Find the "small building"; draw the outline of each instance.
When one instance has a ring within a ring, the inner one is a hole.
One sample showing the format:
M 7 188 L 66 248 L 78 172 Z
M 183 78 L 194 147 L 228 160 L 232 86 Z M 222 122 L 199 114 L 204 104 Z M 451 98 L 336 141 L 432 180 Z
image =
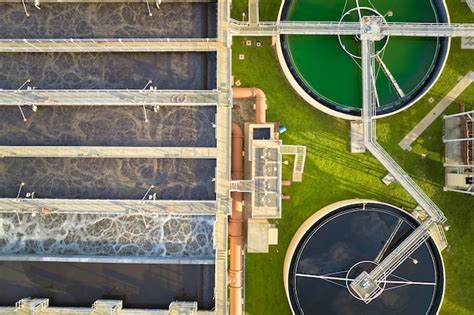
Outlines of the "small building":
M 292 177 L 292 181 L 297 182 L 302 181 L 306 152 L 306 146 L 284 145 L 278 138 L 278 133 L 275 127 L 275 123 L 256 124 L 252 123 L 244 123 L 244 144 L 245 150 L 244 167 L 245 171 L 244 180 L 232 181 L 231 190 L 245 192 L 245 203 L 247 224 L 246 229 L 247 251 L 254 253 L 267 253 L 270 245 L 276 245 L 278 241 L 278 231 L 275 225 L 268 222 L 269 219 L 281 219 L 282 199 L 289 198 L 282 195 L 282 183 L 287 181 L 282 180 L 283 155 L 290 155 L 294 157 Z
M 474 110 L 466 112 L 462 109 L 461 113 L 444 116 L 444 134 L 443 141 L 445 144 L 445 157 L 444 161 L 445 173 L 445 191 L 454 191 L 474 195 L 474 161 L 473 157 L 474 139 L 473 125 L 474 115 Z

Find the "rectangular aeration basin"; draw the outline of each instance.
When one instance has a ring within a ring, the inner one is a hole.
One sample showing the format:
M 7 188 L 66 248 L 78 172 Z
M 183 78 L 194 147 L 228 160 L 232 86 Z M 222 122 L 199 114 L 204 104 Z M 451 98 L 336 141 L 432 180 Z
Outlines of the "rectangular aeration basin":
M 25 183 L 18 196 L 24 198 L 27 193 L 34 194 L 34 198 L 59 199 L 115 199 L 140 200 L 152 196 L 159 200 L 215 200 L 215 185 L 214 180 L 216 163 L 215 159 L 142 159 L 120 158 L 1 158 L 0 163 L 0 198 L 16 198 L 21 184 Z
M 183 263 L 213 263 L 215 255 L 213 245 L 213 226 L 215 217 L 211 215 L 133 214 L 110 214 L 106 216 L 99 214 L 77 213 L 39 213 L 35 211 L 23 211 L 19 213 L 11 212 L 0 212 L 0 260 L 97 262 L 134 263 L 154 263 L 158 264 L 178 262 Z
M 143 204 L 141 199 L 172 200 L 215 200 L 215 159 L 165 158 L 48 158 L 32 157 L 0 158 L 0 198 L 8 198 L 22 208 L 17 211 L 3 208 L 0 215 L 0 306 L 12 306 L 24 297 L 48 297 L 50 306 L 90 307 L 99 299 L 122 300 L 124 308 L 166 309 L 172 301 L 197 301 L 200 310 L 213 310 L 215 284 L 214 215 L 172 214 L 169 208 L 154 212 L 153 203 Z M 25 146 L 178 147 L 216 147 L 215 132 L 216 106 L 184 106 L 159 108 L 136 106 L 75 106 L 39 106 L 35 112 L 31 106 L 21 106 L 28 120 L 24 122 L 18 107 L 0 107 L 0 146 Z M 216 90 L 216 52 L 176 52 L 28 53 L 18 53 L 0 53 L 0 89 L 15 90 L 21 87 L 50 90 L 89 89 L 133 89 L 154 88 L 162 90 Z M 21 2 L 0 3 L 0 39 L 90 39 L 217 38 L 217 3 L 163 3 L 159 11 L 150 0 L 153 16 L 149 16 L 145 2 L 83 3 L 42 3 L 38 11 L 30 0 L 25 2 L 31 17 L 26 17 Z M 135 200 L 139 206 L 115 213 L 57 212 L 55 208 L 46 208 L 48 199 L 66 199 L 74 203 L 88 199 L 107 200 L 112 203 L 122 200 Z M 26 206 L 27 202 L 16 202 L 18 197 L 40 199 L 46 207 Z
M 30 107 L 24 105 L 23 110 L 29 120 L 24 122 L 18 107 L 0 107 L 0 146 L 122 146 L 145 147 L 167 146 L 172 147 L 215 147 L 216 143 L 214 126 L 216 110 L 215 106 L 184 107 L 178 106 L 162 106 L 156 112 L 150 107 L 146 108 L 148 121 L 146 123 L 142 106 L 133 107 L 63 106 L 39 106 L 37 111 L 33 112 Z
M 45 3 L 41 1 L 41 10 L 38 10 L 33 6 L 33 2 L 26 2 L 30 17 L 26 16 L 21 2 L 9 3 L 0 3 L 0 38 L 9 39 L 25 38 L 32 39 L 75 38 L 215 38 L 217 33 L 217 3 L 162 3 L 159 11 L 155 5 L 155 1 L 150 1 L 152 16 L 149 16 L 146 3 L 129 3 L 125 2 L 105 3 Z
M 214 265 L 140 265 L 118 264 L 64 263 L 55 263 L 23 262 L 14 261 L 10 262 L 0 262 L 0 293 L 0 306 L 14 306 L 16 302 L 25 297 L 49 297 L 49 306 L 80 307 L 90 308 L 96 300 L 103 299 L 122 300 L 124 308 L 168 309 L 170 303 L 177 300 L 184 300 L 197 301 L 199 309 L 210 310 L 214 307 L 213 295 L 214 291 Z
M 105 53 L 0 53 L 0 89 L 17 89 L 24 85 L 26 80 L 32 80 L 28 85 L 39 89 L 140 89 L 151 86 L 161 89 L 184 90 L 211 90 L 216 88 L 216 53 L 211 52 L 203 53 L 180 52 L 160 53 L 145 52 L 139 53 Z M 152 83 L 148 84 L 151 79 Z

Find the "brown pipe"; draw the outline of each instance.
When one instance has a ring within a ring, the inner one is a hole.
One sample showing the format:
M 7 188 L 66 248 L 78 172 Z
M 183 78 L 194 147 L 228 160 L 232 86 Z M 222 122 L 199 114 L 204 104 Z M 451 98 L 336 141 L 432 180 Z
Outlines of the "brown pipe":
M 285 187 L 287 187 L 291 186 L 292 183 L 291 180 L 282 180 L 281 185 Z
M 255 122 L 258 124 L 262 124 L 266 123 L 266 112 L 267 106 L 265 93 L 260 89 L 253 87 L 254 88 L 249 88 L 233 87 L 233 98 L 238 99 L 251 98 L 255 98 L 256 102 L 256 113 Z
M 229 311 L 231 315 L 241 315 L 243 311 L 242 307 L 243 271 L 243 203 L 243 192 L 231 192 L 232 204 L 232 213 L 229 222 L 229 247 L 230 251 L 229 266 Z M 239 125 L 233 122 L 232 127 L 231 176 L 232 180 L 239 180 L 243 179 L 243 154 L 244 136 L 242 130 Z
M 243 315 L 243 309 L 243 234 L 243 192 L 231 192 L 232 204 L 232 213 L 229 222 L 229 274 L 229 311 L 230 315 Z M 244 176 L 243 160 L 244 140 L 244 135 L 242 130 L 238 124 L 232 123 L 231 180 L 242 180 Z M 239 88 L 235 87 L 233 90 L 233 97 L 237 99 L 248 98 L 255 98 L 256 106 L 255 122 L 259 124 L 266 124 L 266 97 L 262 90 L 255 88 Z

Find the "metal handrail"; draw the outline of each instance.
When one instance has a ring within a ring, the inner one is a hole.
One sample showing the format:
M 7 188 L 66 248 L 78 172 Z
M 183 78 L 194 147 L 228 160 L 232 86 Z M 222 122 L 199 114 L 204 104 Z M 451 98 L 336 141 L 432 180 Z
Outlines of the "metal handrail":
M 183 42 L 190 43 L 194 42 L 201 43 L 218 43 L 219 41 L 215 38 L 30 38 L 11 38 L 9 39 L 1 38 L 0 43 L 7 42 L 15 43 L 20 42 L 43 43 L 43 42 L 50 43 L 60 43 L 77 42 L 81 43 L 88 42 L 171 42 L 178 43 Z
M 372 41 L 367 40 L 363 40 L 363 84 L 363 92 L 364 98 L 363 107 L 364 143 L 367 148 L 376 158 L 396 179 L 428 214 L 431 217 L 438 223 L 444 223 L 446 218 L 441 210 L 434 203 L 420 188 L 411 178 L 382 147 L 378 144 L 374 133 L 375 127 L 373 116 L 375 112 L 375 101 L 374 99 L 375 91 L 373 90 L 372 59 L 373 54 L 369 52 L 374 49 L 374 45 Z
M 0 39 L 0 51 L 13 52 L 46 52 L 55 51 L 80 52 L 99 52 L 110 51 L 114 52 L 141 51 L 151 51 L 155 52 L 162 51 L 190 52 L 211 51 L 217 51 L 220 43 L 217 39 L 213 38 L 49 38 L 38 38 L 26 39 L 14 38 L 12 39 Z
M 436 224 L 440 224 L 445 222 L 446 218 L 443 213 L 420 188 L 411 178 L 381 146 L 377 143 L 375 135 L 375 124 L 374 119 L 376 108 L 376 94 L 373 74 L 375 46 L 373 41 L 363 37 L 362 40 L 362 63 L 363 85 L 363 104 L 362 117 L 364 129 L 364 143 L 366 147 L 374 156 L 395 178 L 425 211 L 430 216 L 406 238 L 373 270 L 367 276 L 376 283 L 380 283 L 397 268 L 430 237 L 430 228 Z M 382 289 L 377 285 L 368 292 L 368 296 L 362 298 L 367 304 L 378 295 Z M 363 281 L 364 277 L 362 273 L 359 279 L 350 285 L 355 286 L 359 285 L 358 281 Z
M 257 35 L 280 34 L 337 35 L 354 35 L 361 34 L 362 30 L 359 22 L 332 22 L 310 21 L 291 21 L 269 22 L 261 22 L 256 25 L 251 25 L 246 22 L 232 20 L 230 23 L 231 30 L 238 35 L 246 35 L 250 34 Z M 474 36 L 474 23 L 464 24 L 458 23 L 454 24 L 446 23 L 417 23 L 391 22 L 381 26 L 381 35 L 386 36 L 390 35 L 395 36 L 422 36 L 445 37 L 461 36 L 464 37 Z
M 4 90 L 0 89 L 0 104 L 6 106 L 12 106 L 33 104 L 38 105 L 121 105 L 131 106 L 154 105 L 216 105 L 220 103 L 221 93 L 216 90 L 154 90 L 126 89 L 96 90 L 85 89 L 65 90 L 49 90 L 41 89 L 19 90 Z

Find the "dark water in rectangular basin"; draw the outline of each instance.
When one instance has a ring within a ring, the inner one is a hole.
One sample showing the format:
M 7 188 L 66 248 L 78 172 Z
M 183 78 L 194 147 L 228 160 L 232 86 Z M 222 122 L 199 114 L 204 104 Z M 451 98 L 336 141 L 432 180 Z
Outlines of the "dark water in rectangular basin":
M 32 112 L 30 107 L 24 106 L 23 110 L 28 118 L 28 122 L 23 121 L 18 107 L 2 106 L 0 110 L 0 145 L 27 146 L 145 146 L 171 146 L 216 147 L 215 129 L 212 125 L 215 121 L 216 107 L 212 106 L 183 107 L 179 106 L 161 106 L 157 113 L 153 111 L 151 107 L 147 107 L 148 124 L 144 120 L 144 115 L 142 106 L 133 107 L 65 106 L 39 106 L 37 112 Z
M 32 2 L 26 2 L 31 17 L 26 17 L 21 3 L 0 3 L 0 38 L 128 38 L 215 38 L 217 33 L 217 3 L 163 3 L 159 11 L 155 6 L 155 1 L 150 1 L 153 17 L 148 15 L 146 3 L 42 3 L 40 11 L 32 6 Z
M 125 308 L 155 308 L 168 309 L 169 304 L 175 300 L 186 301 L 198 301 L 199 308 L 209 310 L 214 307 L 213 295 L 214 285 L 214 265 L 155 265 L 133 264 L 56 263 L 42 262 L 0 262 L 0 306 L 14 306 L 16 302 L 25 297 L 38 298 L 49 298 L 49 306 L 72 306 L 91 307 L 94 302 L 99 299 L 116 299 L 123 300 Z
M 21 181 L 25 183 L 21 196 L 24 197 L 27 192 L 35 192 L 35 198 L 98 199 L 141 199 L 151 185 L 155 185 L 150 194 L 156 193 L 158 200 L 215 200 L 215 186 L 212 180 L 215 175 L 216 160 L 212 159 L 140 159 L 118 158 L 2 158 L 0 162 L 0 197 L 15 198 L 19 189 Z
M 152 85 L 160 89 L 216 89 L 216 53 L 158 53 L 144 52 L 142 53 L 0 53 L 0 89 L 18 89 L 27 79 L 31 80 L 31 86 L 41 89 L 143 89 L 149 80 L 153 81 Z

